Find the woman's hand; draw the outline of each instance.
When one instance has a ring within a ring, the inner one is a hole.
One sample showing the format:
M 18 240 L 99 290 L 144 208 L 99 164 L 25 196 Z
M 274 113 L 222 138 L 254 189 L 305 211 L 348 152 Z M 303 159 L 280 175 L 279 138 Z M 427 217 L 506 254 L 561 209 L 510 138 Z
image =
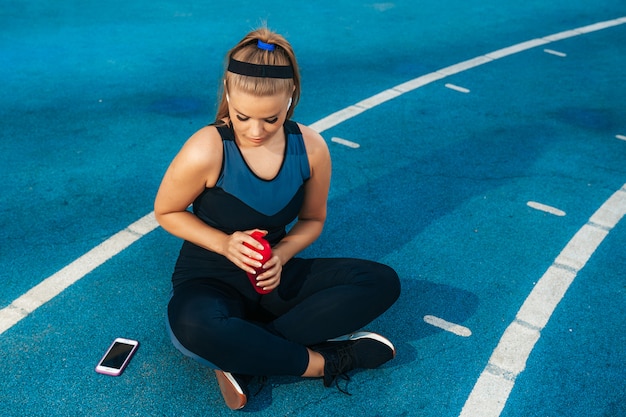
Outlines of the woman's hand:
M 280 259 L 277 255 L 273 255 L 262 267 L 266 270 L 257 276 L 257 282 L 258 286 L 264 290 L 268 290 L 270 291 L 276 288 L 280 285 L 281 276 L 282 272 L 282 263 Z
M 256 274 L 255 268 L 263 267 L 261 261 L 263 257 L 257 250 L 263 250 L 263 246 L 255 239 L 250 235 L 254 230 L 240 232 L 235 232 L 231 235 L 227 235 L 223 245 L 222 254 L 237 266 L 246 272 Z
M 259 287 L 268 290 L 273 290 L 280 284 L 280 280 L 282 269 L 282 263 L 280 258 L 275 253 L 264 265 L 262 262 L 263 257 L 255 248 L 262 252 L 264 246 L 250 235 L 256 230 L 236 232 L 226 237 L 224 244 L 223 254 L 232 262 L 237 266 L 249 274 L 256 275 L 256 269 L 262 268 L 266 270 L 257 276 L 257 283 Z M 259 231 L 266 235 L 267 231 Z

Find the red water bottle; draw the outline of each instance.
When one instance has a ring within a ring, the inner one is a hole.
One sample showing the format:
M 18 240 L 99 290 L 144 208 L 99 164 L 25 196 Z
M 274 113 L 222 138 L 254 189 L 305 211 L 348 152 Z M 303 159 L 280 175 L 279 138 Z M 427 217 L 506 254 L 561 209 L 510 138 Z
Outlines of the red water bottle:
M 260 253 L 264 257 L 259 261 L 264 265 L 272 256 L 272 250 L 270 245 L 268 241 L 263 238 L 264 234 L 258 231 L 255 231 L 250 234 L 253 238 L 263 245 L 263 250 L 260 251 L 246 243 L 244 245 Z M 262 294 L 267 294 L 271 292 L 271 290 L 264 290 L 263 288 L 256 285 L 257 284 L 256 277 L 260 274 L 266 270 L 261 267 L 255 268 L 256 274 L 246 273 L 250 281 L 257 293 Z

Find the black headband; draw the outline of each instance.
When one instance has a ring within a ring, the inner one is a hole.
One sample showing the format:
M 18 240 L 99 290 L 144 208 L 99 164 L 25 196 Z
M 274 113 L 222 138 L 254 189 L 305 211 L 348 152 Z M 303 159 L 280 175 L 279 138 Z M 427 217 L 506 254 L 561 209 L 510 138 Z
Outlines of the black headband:
M 291 65 L 284 66 L 270 65 L 262 65 L 249 63 L 235 60 L 231 57 L 229 61 L 228 70 L 233 73 L 246 76 L 266 78 L 289 79 L 294 77 L 293 69 Z

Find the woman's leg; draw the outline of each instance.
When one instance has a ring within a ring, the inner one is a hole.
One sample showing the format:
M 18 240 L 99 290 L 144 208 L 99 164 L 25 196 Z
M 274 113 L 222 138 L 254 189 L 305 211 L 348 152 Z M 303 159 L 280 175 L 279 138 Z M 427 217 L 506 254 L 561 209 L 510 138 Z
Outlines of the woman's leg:
M 248 307 L 237 292 L 206 283 L 195 283 L 175 290 L 168 306 L 168 316 L 172 330 L 182 345 L 192 352 L 210 361 L 225 371 L 249 375 L 302 375 L 306 371 L 309 360 L 308 350 L 302 345 L 273 334 L 263 327 L 246 320 Z
M 294 259 L 284 267 L 281 282 L 276 294 L 262 297 L 261 306 L 279 317 L 268 324 L 268 328 L 287 339 L 302 345 L 310 346 L 338 336 L 358 330 L 376 318 L 389 308 L 398 299 L 400 292 L 400 284 L 396 272 L 386 265 L 366 260 L 341 258 L 333 259 Z

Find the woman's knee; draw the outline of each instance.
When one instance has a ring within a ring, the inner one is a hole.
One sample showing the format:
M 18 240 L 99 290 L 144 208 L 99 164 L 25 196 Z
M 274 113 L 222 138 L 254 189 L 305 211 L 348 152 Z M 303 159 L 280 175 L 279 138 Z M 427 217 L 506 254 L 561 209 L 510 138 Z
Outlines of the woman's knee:
M 400 281 L 398 275 L 394 269 L 387 265 L 373 261 L 365 260 L 355 260 L 352 271 L 354 281 L 352 283 L 364 290 L 362 295 L 369 300 L 368 303 L 379 306 L 386 310 L 389 307 L 399 298 L 401 290 Z
M 229 332 L 228 322 L 232 317 L 236 317 L 240 314 L 239 309 L 231 303 L 226 302 L 210 294 L 204 294 L 202 290 L 192 293 L 175 294 L 168 306 L 168 317 L 172 331 L 183 346 L 190 348 L 199 344 L 203 345 L 208 340 L 223 340 Z
M 399 296 L 400 290 L 400 281 L 398 275 L 394 269 L 387 265 L 373 261 L 364 261 L 359 269 L 361 273 L 357 274 L 369 284 L 392 294 Z
M 399 297 L 401 292 L 401 285 L 399 277 L 396 271 L 388 265 L 381 264 L 377 264 L 376 273 L 379 291 L 386 296 L 392 305 Z

